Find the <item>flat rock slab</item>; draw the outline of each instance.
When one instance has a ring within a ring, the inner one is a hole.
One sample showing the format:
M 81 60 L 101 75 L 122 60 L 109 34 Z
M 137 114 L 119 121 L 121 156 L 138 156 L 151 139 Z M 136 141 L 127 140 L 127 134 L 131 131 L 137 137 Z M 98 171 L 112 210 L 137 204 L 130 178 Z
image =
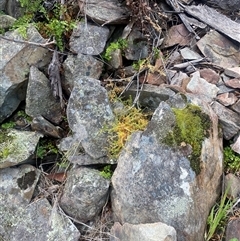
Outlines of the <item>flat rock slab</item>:
M 221 104 L 215 101 L 214 101 L 212 105 L 211 105 L 214 111 L 217 115 L 223 128 L 223 133 L 224 137 L 226 140 L 230 140 L 233 136 L 237 134 L 240 128 L 240 115 L 237 113 L 227 108 Z
M 98 23 L 103 24 L 122 24 L 127 23 L 127 19 L 129 18 L 129 12 L 128 10 L 120 1 L 116 0 L 87 0 L 85 4 L 84 11 L 87 16 L 91 19 Z
M 122 226 L 120 223 L 116 222 L 112 228 L 111 231 L 112 236 L 110 236 L 110 241 L 140 241 L 138 240 L 145 241 L 177 241 L 177 237 L 176 230 L 172 227 L 160 222 L 156 223 L 150 223 L 134 225 L 133 224 L 125 223 Z
M 196 43 L 203 55 L 209 59 L 209 61 L 224 68 L 229 68 L 238 66 L 240 63 L 240 54 L 238 50 L 238 46 L 221 34 L 216 31 L 210 31 Z
M 109 29 L 106 27 L 100 27 L 91 23 L 87 22 L 82 22 L 78 23 L 77 28 L 74 29 L 70 39 L 70 43 L 69 43 L 71 51 L 78 54 L 80 53 L 90 55 L 98 55 L 102 53 L 105 47 L 107 39 L 108 39 L 109 35 Z
M 226 241 L 231 241 L 240 240 L 240 218 L 238 218 L 230 220 L 227 226 L 226 233 Z

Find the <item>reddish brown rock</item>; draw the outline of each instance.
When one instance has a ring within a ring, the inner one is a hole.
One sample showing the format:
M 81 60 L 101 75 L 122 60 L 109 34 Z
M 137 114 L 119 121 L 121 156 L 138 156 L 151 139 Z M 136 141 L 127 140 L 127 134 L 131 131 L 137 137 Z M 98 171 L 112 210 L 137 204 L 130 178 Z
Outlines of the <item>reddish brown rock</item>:
M 170 47 L 175 45 L 178 44 L 181 46 L 189 45 L 190 42 L 192 38 L 188 31 L 183 24 L 179 24 L 181 25 L 176 25 L 170 28 L 168 32 L 168 36 L 166 38 L 164 42 L 164 47 Z
M 240 79 L 236 78 L 235 78 L 233 79 L 232 79 L 225 81 L 225 85 L 229 87 L 236 88 L 240 88 Z
M 217 84 L 219 80 L 219 76 L 220 78 L 219 74 L 217 74 L 214 70 L 207 68 L 200 70 L 200 77 L 204 79 L 208 82 L 212 84 Z
M 233 93 L 229 93 L 227 92 L 222 94 L 221 94 L 217 96 L 217 100 L 222 104 L 225 106 L 233 105 L 237 100 L 237 98 Z

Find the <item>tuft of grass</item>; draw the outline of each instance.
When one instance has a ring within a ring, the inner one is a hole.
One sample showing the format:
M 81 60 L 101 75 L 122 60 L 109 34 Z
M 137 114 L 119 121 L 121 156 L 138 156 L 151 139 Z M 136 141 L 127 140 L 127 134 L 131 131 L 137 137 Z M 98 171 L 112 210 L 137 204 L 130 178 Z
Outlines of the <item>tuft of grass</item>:
M 227 193 L 228 195 L 229 186 L 225 191 L 220 201 L 220 203 L 215 204 L 212 208 L 208 217 L 207 222 L 207 228 L 208 230 L 206 234 L 205 240 L 207 241 L 211 240 L 211 239 L 217 231 L 224 233 L 225 228 L 228 214 L 234 203 L 235 202 L 227 198 Z
M 10 129 L 15 127 L 15 122 L 11 121 L 1 124 L 1 128 L 7 130 L 5 129 Z

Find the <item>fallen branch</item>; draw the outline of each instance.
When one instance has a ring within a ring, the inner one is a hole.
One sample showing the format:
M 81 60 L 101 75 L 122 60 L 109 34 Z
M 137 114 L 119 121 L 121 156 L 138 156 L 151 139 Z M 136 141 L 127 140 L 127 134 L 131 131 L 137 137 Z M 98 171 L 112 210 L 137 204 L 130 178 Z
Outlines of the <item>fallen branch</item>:
M 47 41 L 46 43 L 39 43 L 27 41 L 22 40 L 18 40 L 5 37 L 1 35 L 0 34 L 0 38 L 5 40 L 8 41 L 9 41 L 22 44 L 32 45 L 40 47 L 50 49 L 47 46 L 54 44 L 56 44 L 56 42 L 54 40 L 50 42 Z

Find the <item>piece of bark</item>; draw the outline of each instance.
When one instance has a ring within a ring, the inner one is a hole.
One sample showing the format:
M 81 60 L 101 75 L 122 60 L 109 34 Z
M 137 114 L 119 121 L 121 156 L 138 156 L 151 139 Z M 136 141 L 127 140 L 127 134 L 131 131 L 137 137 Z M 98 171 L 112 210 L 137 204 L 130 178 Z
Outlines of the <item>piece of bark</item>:
M 57 50 L 54 50 L 52 60 L 48 67 L 49 80 L 51 81 L 51 87 L 54 97 L 58 98 L 60 99 L 61 107 L 62 108 L 64 107 L 64 103 L 63 99 L 61 82 L 60 71 L 61 63 L 60 65 L 59 56 Z

